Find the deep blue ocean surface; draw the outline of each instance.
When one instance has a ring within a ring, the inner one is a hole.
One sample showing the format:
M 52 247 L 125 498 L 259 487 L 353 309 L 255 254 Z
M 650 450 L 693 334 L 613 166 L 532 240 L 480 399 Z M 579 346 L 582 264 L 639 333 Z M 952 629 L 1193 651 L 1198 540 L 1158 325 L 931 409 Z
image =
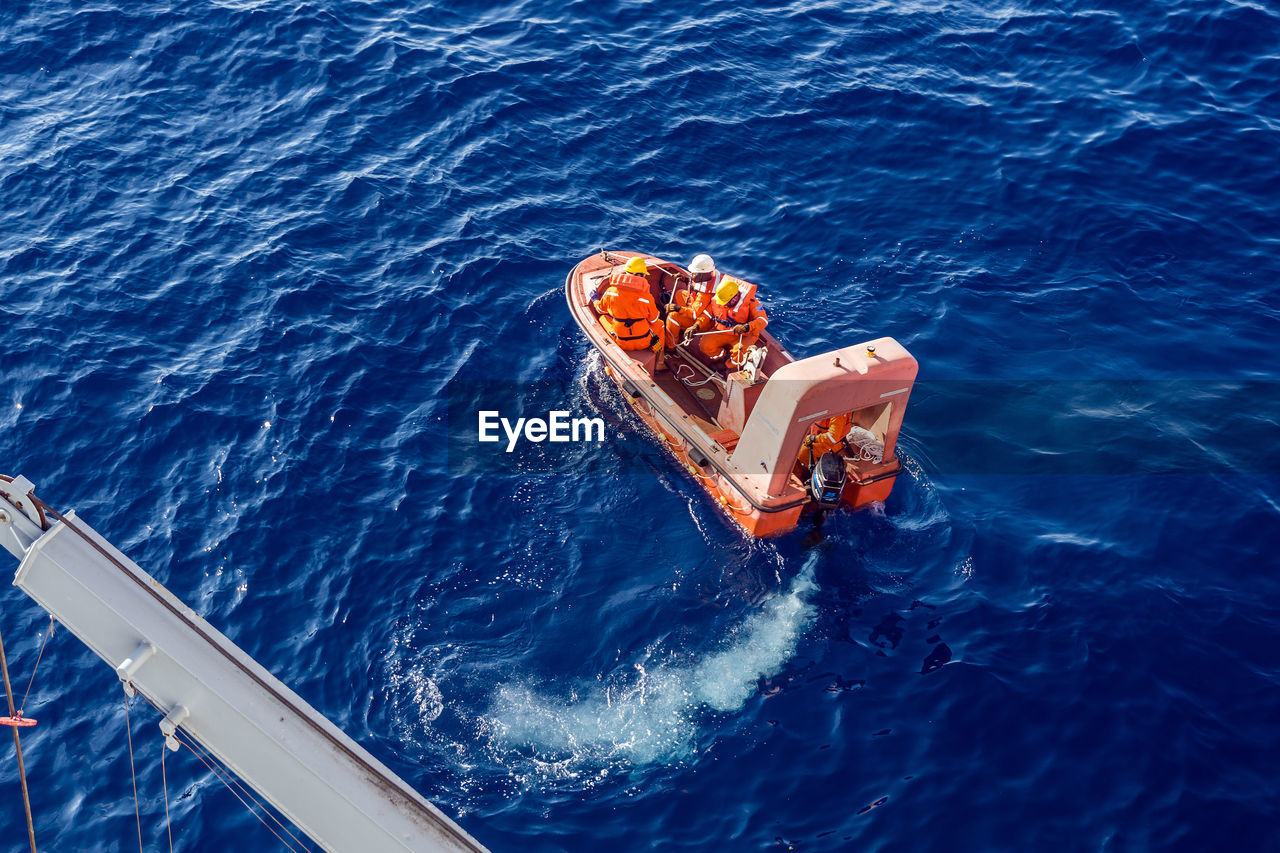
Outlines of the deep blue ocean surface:
M 1280 850 L 1280 394 L 1280 10 L 1269 1 L 1053 2 L 479 3 L 9 0 L 0 6 L 0 472 L 30 476 L 47 503 L 81 516 L 495 851 L 800 850 Z M 922 364 L 900 448 L 909 468 L 884 508 L 831 519 L 821 543 L 748 541 L 631 419 L 563 305 L 563 277 L 576 261 L 606 245 L 687 261 L 698 251 L 760 285 L 776 334 L 800 357 L 891 334 Z M 122 695 L 112 671 L 64 631 L 50 641 L 26 710 L 42 724 L 23 739 L 42 850 L 123 852 L 137 848 Z M 608 441 L 531 463 L 459 445 L 458 401 L 482 381 L 541 390 L 535 403 L 607 418 Z M 165 763 L 177 851 L 284 849 L 185 752 Z M 156 716 L 140 704 L 131 711 L 146 849 L 167 849 Z M 4 585 L 0 618 L 15 683 L 26 684 L 48 620 L 23 594 Z M 11 745 L 0 764 L 0 848 L 23 850 L 25 832 Z

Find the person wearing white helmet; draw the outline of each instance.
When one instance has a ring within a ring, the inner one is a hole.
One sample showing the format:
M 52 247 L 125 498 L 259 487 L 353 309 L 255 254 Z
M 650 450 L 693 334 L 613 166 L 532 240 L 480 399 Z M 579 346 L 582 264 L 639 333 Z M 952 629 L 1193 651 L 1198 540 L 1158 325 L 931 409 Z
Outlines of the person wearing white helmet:
M 717 274 L 714 260 L 706 253 L 696 255 L 692 260 L 688 269 L 692 276 L 695 288 L 703 292 L 710 292 L 715 289 L 707 283 L 713 281 Z
M 687 267 L 691 275 L 689 289 L 679 289 L 673 294 L 666 321 L 665 343 L 667 348 L 674 348 L 681 340 L 684 333 L 696 323 L 698 318 L 709 306 L 720 278 L 712 258 L 706 254 L 697 254 Z

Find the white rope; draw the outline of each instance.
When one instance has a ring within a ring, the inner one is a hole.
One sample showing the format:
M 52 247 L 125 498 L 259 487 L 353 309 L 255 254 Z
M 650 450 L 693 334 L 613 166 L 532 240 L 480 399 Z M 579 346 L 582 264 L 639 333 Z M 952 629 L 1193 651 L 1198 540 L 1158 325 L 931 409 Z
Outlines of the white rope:
M 866 461 L 878 464 L 883 461 L 884 446 L 871 431 L 861 427 L 855 426 L 850 429 L 846 441 L 852 456 L 859 461 Z
M 706 384 L 715 378 L 714 374 L 708 376 L 703 380 L 699 382 L 693 382 L 692 380 L 697 374 L 693 369 L 686 364 L 678 364 L 676 370 L 672 373 L 677 379 L 689 387 L 698 387 Z M 688 377 L 683 376 L 678 372 L 682 368 L 688 371 Z

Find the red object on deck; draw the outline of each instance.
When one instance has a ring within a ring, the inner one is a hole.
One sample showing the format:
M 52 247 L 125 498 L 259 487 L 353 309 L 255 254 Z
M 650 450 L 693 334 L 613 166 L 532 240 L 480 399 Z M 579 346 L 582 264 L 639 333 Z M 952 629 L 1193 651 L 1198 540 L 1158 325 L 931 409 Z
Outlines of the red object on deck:
M 24 718 L 20 713 L 13 716 L 4 717 L 0 717 L 0 725 L 15 727 L 34 727 L 38 721 L 34 719 Z

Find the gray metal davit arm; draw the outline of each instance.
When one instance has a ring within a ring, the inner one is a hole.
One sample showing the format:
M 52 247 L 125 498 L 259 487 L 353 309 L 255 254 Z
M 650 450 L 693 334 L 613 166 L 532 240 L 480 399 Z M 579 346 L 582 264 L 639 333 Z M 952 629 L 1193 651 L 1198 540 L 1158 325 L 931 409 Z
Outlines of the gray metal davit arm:
M 477 841 L 72 513 L 53 523 L 40 515 L 27 480 L 0 483 L 0 543 L 21 560 L 14 583 L 114 668 L 129 695 L 139 692 L 165 716 L 160 729 L 175 750 L 174 727 L 202 745 L 325 850 L 346 853 L 422 851 L 486 851 Z

